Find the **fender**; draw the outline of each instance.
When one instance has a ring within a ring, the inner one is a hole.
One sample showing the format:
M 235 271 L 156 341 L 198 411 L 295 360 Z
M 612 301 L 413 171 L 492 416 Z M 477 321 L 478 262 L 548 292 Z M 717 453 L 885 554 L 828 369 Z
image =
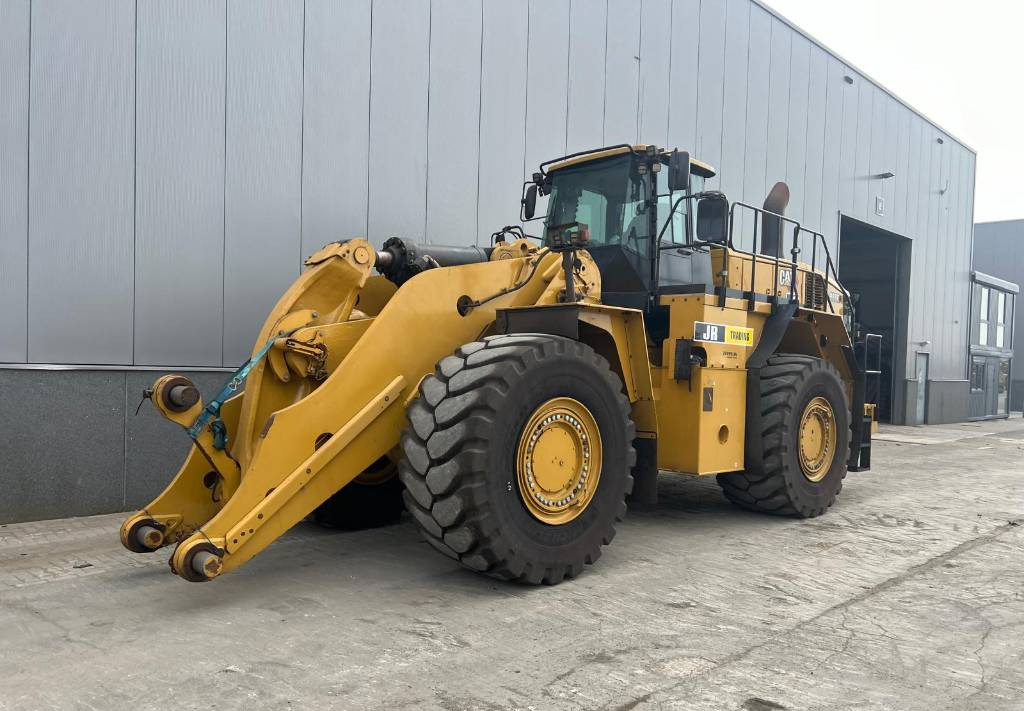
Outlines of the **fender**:
M 761 338 L 747 360 L 745 439 L 744 454 L 746 471 L 763 472 L 763 455 L 760 384 L 760 372 L 770 356 L 775 353 L 789 327 L 798 308 L 798 303 L 792 302 L 779 305 L 777 309 L 765 322 L 761 332 Z
M 627 397 L 632 405 L 632 417 L 636 426 L 638 438 L 657 439 L 657 422 L 642 311 L 590 303 L 570 303 L 553 305 L 502 309 L 498 310 L 494 327 L 495 333 L 541 333 L 569 338 L 586 343 L 609 362 L 612 368 L 622 379 Z

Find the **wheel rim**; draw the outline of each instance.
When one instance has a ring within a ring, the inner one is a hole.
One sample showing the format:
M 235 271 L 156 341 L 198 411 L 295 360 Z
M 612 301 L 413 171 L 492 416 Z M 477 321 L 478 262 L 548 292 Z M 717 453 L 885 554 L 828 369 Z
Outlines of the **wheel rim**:
M 374 486 L 386 483 L 397 476 L 397 466 L 386 455 L 381 457 L 372 464 L 352 481 L 356 483 L 369 486 Z
M 529 513 L 541 522 L 551 525 L 562 525 L 573 520 L 586 510 L 598 487 L 601 473 L 602 447 L 600 432 L 593 416 L 583 404 L 571 398 L 559 397 L 547 401 L 536 409 L 522 432 L 517 450 L 516 464 L 519 493 Z
M 798 450 L 801 469 L 805 477 L 812 482 L 817 482 L 824 478 L 829 471 L 835 455 L 836 441 L 836 421 L 834 412 L 830 404 L 824 397 L 819 396 L 812 399 L 805 408 L 800 421 Z

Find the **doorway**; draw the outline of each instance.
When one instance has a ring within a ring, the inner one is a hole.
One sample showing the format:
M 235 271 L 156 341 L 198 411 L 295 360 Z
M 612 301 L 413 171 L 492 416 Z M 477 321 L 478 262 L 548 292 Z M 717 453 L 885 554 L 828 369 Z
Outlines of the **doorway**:
M 851 294 L 854 305 L 853 337 L 856 344 L 863 342 L 867 334 L 881 335 L 879 366 L 880 373 L 875 384 L 869 383 L 867 400 L 877 403 L 877 414 L 880 421 L 902 424 L 918 414 L 918 403 L 904 403 L 902 383 L 906 368 L 906 327 L 909 298 L 910 239 L 842 215 L 840 223 L 839 280 Z M 922 384 L 920 396 L 924 399 L 926 384 Z M 875 358 L 876 346 L 872 346 L 872 362 Z

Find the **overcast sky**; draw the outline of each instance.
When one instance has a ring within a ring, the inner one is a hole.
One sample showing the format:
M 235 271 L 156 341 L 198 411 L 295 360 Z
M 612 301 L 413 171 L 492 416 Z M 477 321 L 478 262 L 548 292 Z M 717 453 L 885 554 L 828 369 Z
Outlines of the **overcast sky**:
M 978 153 L 975 210 L 975 222 L 1024 218 L 1024 33 L 1024 3 L 1020 0 L 973 0 L 969 2 L 942 0 L 764 0 L 767 4 L 965 143 Z

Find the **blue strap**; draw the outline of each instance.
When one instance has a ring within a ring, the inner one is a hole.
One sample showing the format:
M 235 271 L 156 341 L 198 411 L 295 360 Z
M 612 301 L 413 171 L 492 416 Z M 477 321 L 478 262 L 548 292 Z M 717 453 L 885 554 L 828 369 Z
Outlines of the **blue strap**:
M 227 429 L 220 417 L 220 411 L 224 402 L 235 395 L 244 382 L 249 373 L 267 353 L 278 338 L 288 337 L 300 329 L 294 329 L 287 332 L 282 332 L 272 338 L 255 354 L 240 367 L 236 371 L 214 399 L 207 404 L 191 427 L 187 431 L 190 437 L 196 442 L 205 427 L 209 424 L 214 438 L 214 449 L 223 450 L 227 447 L 228 440 Z

